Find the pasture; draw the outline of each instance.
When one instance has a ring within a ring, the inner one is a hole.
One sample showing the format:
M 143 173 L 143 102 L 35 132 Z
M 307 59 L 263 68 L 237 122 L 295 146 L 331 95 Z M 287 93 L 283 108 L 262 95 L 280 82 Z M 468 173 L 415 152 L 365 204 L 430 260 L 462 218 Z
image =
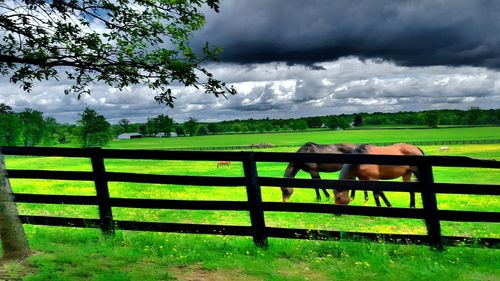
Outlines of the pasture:
M 358 144 L 366 143 L 428 141 L 473 140 L 496 140 L 500 139 L 500 127 L 468 127 L 466 128 L 411 129 L 388 129 L 366 130 L 311 131 L 287 133 L 246 134 L 226 135 L 216 135 L 170 138 L 149 138 L 126 140 L 116 140 L 111 142 L 107 147 L 121 149 L 154 149 L 177 148 L 210 147 L 243 146 L 262 143 L 270 143 L 274 145 L 286 145 L 299 146 L 307 142 L 311 141 L 323 144 L 329 144 L 347 142 Z
M 35 255 L 27 261 L 27 268 L 14 264 L 7 265 L 7 269 L 14 274 L 34 273 L 26 275 L 26 280 L 273 280 L 360 280 L 497 280 L 500 275 L 500 254 L 498 250 L 458 247 L 439 252 L 426 247 L 410 245 L 392 245 L 381 243 L 303 241 L 272 239 L 269 250 L 254 248 L 251 238 L 246 238 L 118 231 L 115 238 L 103 238 L 99 230 L 62 228 L 24 225 Z M 350 139 L 326 140 L 343 132 L 314 132 L 309 133 L 232 136 L 215 136 L 169 139 L 148 139 L 113 142 L 110 147 L 137 148 L 158 148 L 175 147 L 164 143 L 179 141 L 178 147 L 186 147 L 192 141 L 204 146 L 242 145 L 263 142 L 297 144 L 297 147 L 275 148 L 260 151 L 295 152 L 299 145 L 307 141 L 323 143 L 346 142 L 363 143 L 371 137 L 379 141 L 407 141 L 416 134 L 423 140 L 446 138 L 453 140 L 467 138 L 461 129 L 411 130 L 411 134 L 401 129 L 375 136 L 385 130 L 359 131 L 347 131 L 342 133 L 360 133 L 357 138 L 351 134 Z M 299 228 L 424 234 L 425 222 L 418 220 L 313 214 L 277 213 L 266 213 L 266 224 L 270 226 Z M 111 196 L 130 198 L 210 200 L 247 200 L 244 188 L 179 186 L 124 183 L 109 183 Z M 196 161 L 106 160 L 106 170 L 116 172 L 135 172 L 174 175 L 207 175 L 240 176 L 244 173 L 241 163 L 233 162 L 231 166 L 218 168 L 216 162 Z M 127 220 L 239 225 L 249 225 L 249 216 L 247 212 L 225 211 L 147 210 L 127 208 L 113 208 L 115 218 Z M 11 184 L 15 193 L 94 195 L 95 189 L 92 182 L 79 182 L 12 179 Z M 7 157 L 8 169 L 31 169 L 91 171 L 88 159 Z M 441 168 L 434 168 L 436 182 L 499 184 L 499 171 L 488 169 Z M 439 209 L 478 210 L 500 211 L 500 199 L 489 196 L 438 195 Z M 65 205 L 47 205 L 19 203 L 20 214 L 28 214 L 93 218 L 99 217 L 95 207 Z M 482 145 L 451 145 L 449 151 L 439 151 L 439 146 L 426 146 L 421 148 L 429 155 L 457 155 L 500 160 L 500 144 Z M 443 222 L 443 235 L 469 235 L 479 237 L 500 237 L 500 225 L 481 223 L 451 223 Z M 262 163 L 257 167 L 261 176 L 282 177 L 287 163 Z M 467 130 L 478 129 L 469 139 L 500 139 L 498 130 L 479 128 L 462 128 Z M 387 196 L 395 207 L 408 207 L 409 193 L 388 192 Z M 315 198 L 313 189 L 296 189 L 291 202 L 312 202 Z M 276 187 L 262 187 L 264 201 L 281 201 L 281 190 Z M 354 205 L 374 204 L 372 197 L 366 204 L 359 193 Z M 320 175 L 326 179 L 337 179 L 338 173 Z M 422 204 L 417 193 L 417 209 Z M 307 178 L 308 174 L 301 172 L 297 176 Z M 229 140 L 224 144 L 219 143 L 223 137 Z M 147 146 L 146 141 L 156 142 Z

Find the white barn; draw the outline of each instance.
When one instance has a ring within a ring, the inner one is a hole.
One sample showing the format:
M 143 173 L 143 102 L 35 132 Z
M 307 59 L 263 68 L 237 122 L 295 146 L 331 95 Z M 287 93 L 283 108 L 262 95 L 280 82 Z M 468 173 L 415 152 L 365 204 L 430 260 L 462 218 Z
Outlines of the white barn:
M 120 134 L 118 137 L 119 140 L 127 139 L 142 138 L 143 136 L 142 134 L 138 133 L 122 133 L 124 134 Z

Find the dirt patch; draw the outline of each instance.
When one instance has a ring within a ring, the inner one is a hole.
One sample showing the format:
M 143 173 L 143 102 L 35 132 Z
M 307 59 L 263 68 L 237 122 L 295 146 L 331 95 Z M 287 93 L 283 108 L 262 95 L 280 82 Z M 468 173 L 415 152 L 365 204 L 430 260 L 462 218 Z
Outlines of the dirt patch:
M 277 259 L 276 262 L 279 266 L 277 271 L 280 275 L 298 279 L 320 281 L 331 281 L 331 279 L 326 273 L 313 270 L 310 269 L 310 264 L 303 262 L 295 262 L 291 268 L 290 265 L 290 261 L 286 259 Z
M 233 270 L 229 269 L 225 269 L 209 270 L 203 268 L 199 265 L 195 266 L 179 267 L 172 268 L 168 271 L 178 280 L 181 281 L 224 281 L 228 280 L 241 281 L 259 281 L 264 280 L 253 276 L 246 275 L 239 270 L 235 269 Z

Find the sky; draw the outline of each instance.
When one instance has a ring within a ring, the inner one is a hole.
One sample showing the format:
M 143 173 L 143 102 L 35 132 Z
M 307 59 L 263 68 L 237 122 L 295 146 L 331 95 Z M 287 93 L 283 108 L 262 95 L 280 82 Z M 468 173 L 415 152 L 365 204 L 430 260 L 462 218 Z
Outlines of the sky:
M 206 25 L 194 34 L 190 44 L 195 48 L 207 42 L 224 50 L 218 63 L 211 63 L 206 66 L 214 75 L 237 89 L 238 95 L 216 98 L 194 88 L 174 87 L 175 108 L 171 109 L 154 101 L 155 93 L 143 86 L 133 86 L 122 92 L 99 83 L 92 85 L 92 95 L 77 99 L 63 94 L 67 81 L 51 81 L 35 84 L 31 93 L 26 93 L 3 77 L 0 78 L 0 103 L 7 103 L 17 112 L 29 108 L 41 111 L 61 122 L 73 123 L 86 106 L 95 109 L 113 124 L 124 118 L 134 122 L 142 122 L 159 114 L 167 114 L 179 123 L 192 117 L 204 122 L 211 122 L 236 119 L 289 118 L 347 113 L 414 111 L 437 109 L 500 108 L 500 1 L 488 0 L 423 0 L 415 1 L 393 0 L 332 1 L 328 0 L 222 0 L 219 14 L 206 9 Z

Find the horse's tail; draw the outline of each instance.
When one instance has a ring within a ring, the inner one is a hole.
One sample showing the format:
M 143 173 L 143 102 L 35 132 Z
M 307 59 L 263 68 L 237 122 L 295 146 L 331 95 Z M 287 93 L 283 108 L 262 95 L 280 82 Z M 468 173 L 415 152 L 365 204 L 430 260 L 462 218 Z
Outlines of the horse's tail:
M 340 179 L 355 179 L 355 175 L 354 170 L 356 167 L 356 165 L 354 164 L 344 164 L 340 172 L 339 180 Z
M 418 167 L 415 167 L 415 169 L 413 169 L 413 173 L 415 176 L 417 181 L 420 182 L 421 180 L 421 175 L 419 170 Z M 417 147 L 416 148 L 421 152 L 422 156 L 425 156 L 425 154 L 423 150 L 421 148 Z

